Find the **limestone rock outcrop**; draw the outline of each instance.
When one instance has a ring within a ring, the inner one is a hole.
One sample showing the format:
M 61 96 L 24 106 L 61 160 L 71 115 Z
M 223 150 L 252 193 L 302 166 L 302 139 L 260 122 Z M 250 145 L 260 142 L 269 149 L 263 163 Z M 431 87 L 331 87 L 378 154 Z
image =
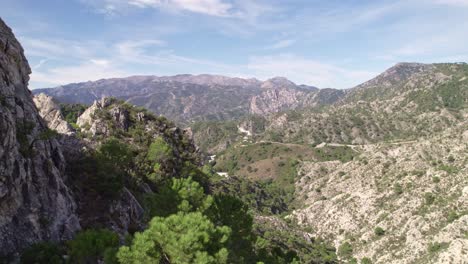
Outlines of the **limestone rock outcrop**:
M 27 87 L 31 70 L 24 55 L 23 49 L 15 37 L 11 29 L 0 19 L 0 255 L 12 254 L 34 243 L 44 240 L 61 240 L 69 238 L 80 226 L 75 212 L 76 206 L 70 190 L 64 183 L 65 161 L 59 144 L 55 139 L 44 137 L 47 126 L 38 113 L 33 101 L 31 93 Z
M 105 121 L 103 117 L 99 115 L 99 112 L 112 105 L 114 99 L 105 97 L 100 100 L 97 100 L 77 119 L 77 125 L 81 128 L 89 131 L 93 136 L 98 135 L 104 135 L 108 136 L 111 132 L 110 129 L 111 129 Z M 109 109 L 110 118 L 114 121 L 118 128 L 127 131 L 130 125 L 129 112 L 125 109 L 121 107 L 117 106 L 112 106 L 112 109 Z
M 54 130 L 61 134 L 70 135 L 74 134 L 74 131 L 70 124 L 65 121 L 60 109 L 60 106 L 55 102 L 53 98 L 42 93 L 34 96 L 33 99 L 35 104 L 38 109 L 41 116 L 46 122 L 49 128 Z

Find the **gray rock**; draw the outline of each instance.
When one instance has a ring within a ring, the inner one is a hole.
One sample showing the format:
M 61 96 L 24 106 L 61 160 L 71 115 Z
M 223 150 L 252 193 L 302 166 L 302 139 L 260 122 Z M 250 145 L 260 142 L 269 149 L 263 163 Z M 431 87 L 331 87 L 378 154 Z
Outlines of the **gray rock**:
M 33 101 L 31 93 L 27 87 L 31 71 L 21 46 L 8 26 L 0 18 L 0 254 L 11 254 L 41 240 L 52 240 L 56 241 L 70 238 L 74 232 L 80 228 L 79 222 L 75 212 L 76 206 L 70 190 L 64 183 L 64 175 L 65 163 L 59 143 L 54 139 L 40 139 L 41 134 L 48 128 L 38 113 Z
M 84 112 L 77 120 L 77 124 L 82 130 L 89 131 L 92 136 L 101 135 L 110 135 L 111 129 L 105 121 L 98 115 L 98 111 L 104 109 L 112 105 L 112 99 L 104 97 L 100 101 L 97 100 L 87 109 Z M 117 126 L 123 130 L 127 131 L 130 125 L 130 121 L 129 114 L 128 110 L 120 106 L 113 106 L 109 111 L 111 117 Z M 140 118 L 144 118 L 143 114 Z
M 60 109 L 60 106 L 55 102 L 53 98 L 42 93 L 33 97 L 34 102 L 39 111 L 40 116 L 45 120 L 49 128 L 56 131 L 61 134 L 70 135 L 75 133 L 74 129 L 65 121 Z
M 120 234 L 126 234 L 129 230 L 131 231 L 140 230 L 144 228 L 143 222 L 144 210 L 143 208 L 131 192 L 125 187 L 120 194 L 120 198 L 112 203 L 109 209 L 109 214 L 111 217 L 108 227 Z

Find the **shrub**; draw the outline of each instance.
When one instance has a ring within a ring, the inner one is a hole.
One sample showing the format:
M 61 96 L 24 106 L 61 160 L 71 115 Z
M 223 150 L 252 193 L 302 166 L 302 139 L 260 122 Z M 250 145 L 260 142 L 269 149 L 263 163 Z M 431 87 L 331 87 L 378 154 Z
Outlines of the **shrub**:
M 203 211 L 210 207 L 211 203 L 213 202 L 213 198 L 209 195 L 205 195 L 203 187 L 197 182 L 190 177 L 186 179 L 172 179 L 172 181 L 167 183 L 160 189 L 158 193 L 151 193 L 144 196 L 144 205 L 148 212 L 150 217 L 157 216 L 168 216 L 176 213 L 179 211 L 187 212 L 198 211 Z
M 147 158 L 149 161 L 158 162 L 165 160 L 172 157 L 172 149 L 169 145 L 162 137 L 158 137 L 149 147 L 147 155 Z
M 450 155 L 447 160 L 448 162 L 453 163 L 455 160 L 455 158 L 451 155 Z
M 103 258 L 106 250 L 113 248 L 118 247 L 119 243 L 119 239 L 117 235 L 113 232 L 105 229 L 96 230 L 90 229 L 78 233 L 74 239 L 68 242 L 70 258 L 74 263 L 82 263 L 97 262 L 98 259 Z
M 132 162 L 134 156 L 131 150 L 128 146 L 128 144 L 123 143 L 119 141 L 119 140 L 115 138 L 111 138 L 104 143 L 100 146 L 99 151 L 100 158 L 104 159 L 109 162 L 114 164 L 114 165 L 124 169 Z
M 131 168 L 133 160 L 133 154 L 130 148 L 125 144 L 116 139 L 110 139 L 103 143 L 96 152 L 91 154 L 82 160 L 71 165 L 70 171 L 74 174 L 79 174 L 76 180 L 84 187 L 105 196 L 112 198 L 116 197 L 120 192 L 124 185 L 124 180 Z
M 376 227 L 374 230 L 375 235 L 379 236 L 383 236 L 385 234 L 385 230 L 384 229 L 380 227 Z
M 401 195 L 403 193 L 403 189 L 401 185 L 402 184 L 396 183 L 394 185 L 394 191 L 397 195 Z
M 42 242 L 33 245 L 27 249 L 23 252 L 20 259 L 20 263 L 25 264 L 32 264 L 30 263 L 39 264 L 59 264 L 64 263 L 62 258 L 63 252 L 58 245 L 48 242 Z
M 365 257 L 361 259 L 361 264 L 372 264 L 372 262 L 370 258 L 366 257 Z
M 451 210 L 447 216 L 447 219 L 449 223 L 450 223 L 456 220 L 460 217 L 457 213 L 456 211 L 452 210 Z
M 19 152 L 25 157 L 30 157 L 33 155 L 33 151 L 29 143 L 28 135 L 32 132 L 35 127 L 34 123 L 29 121 L 25 121 L 23 122 L 17 122 L 16 127 L 16 136 L 17 140 L 20 144 Z
M 431 243 L 428 245 L 428 249 L 429 253 L 435 253 L 447 248 L 448 248 L 449 244 L 450 243 L 444 242 L 433 242 L 435 243 Z
M 435 195 L 433 193 L 427 192 L 424 195 L 424 197 L 426 205 L 432 205 L 434 203 L 435 199 Z
M 349 242 L 345 242 L 341 244 L 338 249 L 338 255 L 343 259 L 350 259 L 352 256 L 353 251 L 352 246 Z
M 227 226 L 218 227 L 213 224 L 207 217 L 198 212 L 192 213 L 180 213 L 169 216 L 165 218 L 161 217 L 156 217 L 151 220 L 148 229 L 141 233 L 136 233 L 135 237 L 130 247 L 126 246 L 120 248 L 117 255 L 120 263 L 130 264 L 135 263 L 159 263 L 163 258 L 165 262 L 177 264 L 188 263 L 227 263 L 228 252 L 225 245 L 229 238 L 230 230 Z

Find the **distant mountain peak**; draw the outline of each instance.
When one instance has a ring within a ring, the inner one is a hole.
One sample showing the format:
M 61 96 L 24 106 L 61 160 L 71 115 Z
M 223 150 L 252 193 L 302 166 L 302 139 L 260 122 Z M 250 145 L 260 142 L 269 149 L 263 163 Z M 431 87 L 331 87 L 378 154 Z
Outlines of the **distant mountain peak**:
M 351 89 L 354 90 L 368 89 L 374 87 L 379 87 L 381 88 L 394 86 L 398 83 L 403 82 L 412 76 L 421 72 L 434 68 L 434 64 L 429 64 L 410 62 L 400 62 L 389 68 L 374 78 L 355 87 Z
M 393 67 L 418 67 L 427 65 L 431 65 L 429 64 L 414 62 L 398 62 L 400 63 L 396 63 Z
M 261 88 L 267 89 L 280 88 L 295 88 L 297 87 L 295 83 L 284 77 L 274 77 L 267 80 L 262 83 Z

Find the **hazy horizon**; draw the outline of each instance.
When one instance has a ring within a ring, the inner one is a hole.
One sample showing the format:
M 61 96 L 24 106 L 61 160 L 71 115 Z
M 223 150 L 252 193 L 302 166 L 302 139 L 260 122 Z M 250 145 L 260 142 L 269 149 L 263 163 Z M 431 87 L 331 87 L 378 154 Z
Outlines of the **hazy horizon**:
M 468 1 L 461 0 L 359 1 L 293 1 L 231 0 L 84 0 L 59 1 L 4 0 L 0 4 L 2 18 L 11 26 L 23 45 L 32 69 L 30 88 L 53 87 L 70 83 L 136 75 L 148 75 L 167 76 L 181 74 L 212 74 L 263 80 L 277 76 L 283 76 L 296 83 L 320 87 L 349 88 L 368 80 L 398 62 L 419 62 L 423 63 L 468 61 L 468 48 L 464 44 L 468 39 Z

